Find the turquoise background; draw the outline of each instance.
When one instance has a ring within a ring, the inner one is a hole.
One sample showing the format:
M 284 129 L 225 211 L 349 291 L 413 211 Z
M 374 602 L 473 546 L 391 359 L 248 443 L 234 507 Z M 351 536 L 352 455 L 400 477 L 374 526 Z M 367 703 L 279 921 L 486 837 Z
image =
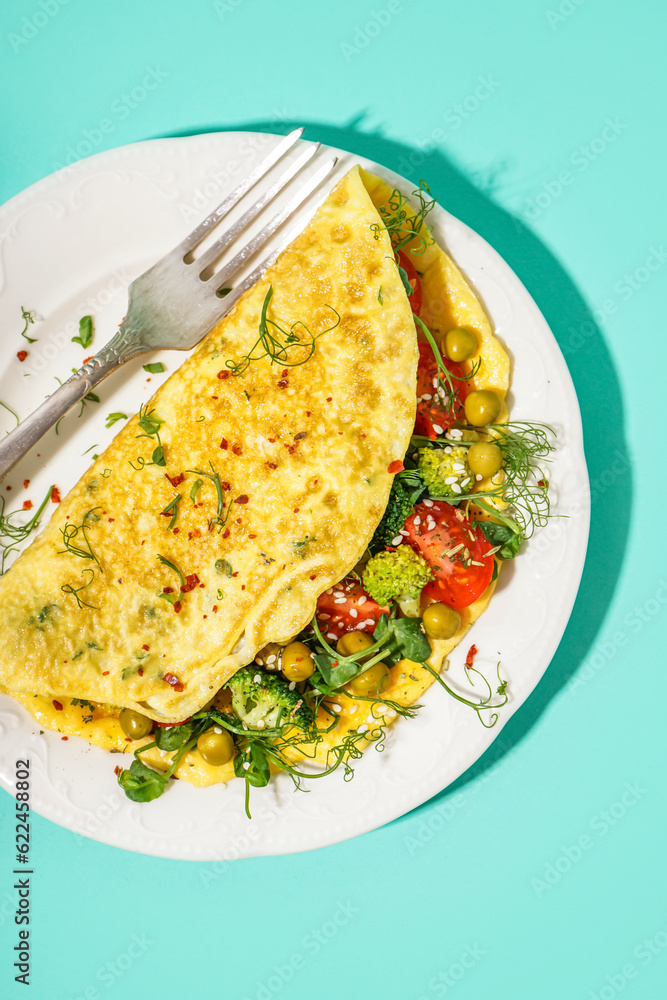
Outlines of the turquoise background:
M 434 0 L 315 3 L 205 0 L 95 3 L 78 0 L 9 0 L 1 12 L 0 202 L 49 173 L 108 116 L 114 125 L 95 148 L 214 129 L 268 127 L 279 116 L 308 125 L 308 136 L 366 154 L 415 180 L 425 176 L 443 204 L 489 240 L 517 272 L 544 312 L 566 356 L 581 402 L 593 496 L 591 541 L 579 598 L 563 641 L 542 683 L 484 758 L 446 792 L 381 830 L 332 848 L 295 856 L 231 862 L 216 872 L 210 865 L 159 860 L 106 847 L 34 816 L 33 985 L 27 995 L 45 1000 L 195 996 L 303 1000 L 380 995 L 386 1000 L 513 998 L 658 1000 L 667 986 L 667 881 L 664 698 L 664 626 L 667 589 L 661 508 L 655 502 L 664 486 L 664 300 L 667 227 L 664 190 L 665 137 L 664 120 L 666 14 L 657 0 L 632 5 L 600 0 L 476 0 L 461 5 Z M 12 802 L 0 795 L 0 991 L 9 999 L 27 994 L 13 983 Z M 119 105 L 151 68 L 161 82 L 124 114 Z M 134 935 L 146 938 L 127 958 Z

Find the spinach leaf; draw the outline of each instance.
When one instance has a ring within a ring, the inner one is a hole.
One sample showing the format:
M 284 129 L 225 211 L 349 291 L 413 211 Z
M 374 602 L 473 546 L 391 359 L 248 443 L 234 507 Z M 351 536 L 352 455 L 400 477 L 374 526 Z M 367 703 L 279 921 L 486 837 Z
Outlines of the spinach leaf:
M 414 290 L 408 278 L 407 273 L 404 268 L 399 265 L 398 267 L 399 273 L 407 295 L 412 297 Z
M 189 722 L 178 726 L 168 727 L 157 727 L 154 736 L 158 749 L 166 751 L 171 751 L 180 749 L 191 739 L 193 730 L 193 724 Z
M 333 657 L 326 653 L 316 653 L 313 658 L 320 673 L 326 685 L 333 689 L 341 687 L 363 670 L 365 664 L 340 656 Z
M 145 802 L 150 801 L 162 795 L 166 788 L 169 779 L 159 772 L 152 769 L 138 760 L 134 760 L 128 770 L 122 770 L 118 777 L 119 784 L 124 790 L 128 798 L 136 802 Z
M 259 741 L 253 741 L 249 747 L 247 753 L 237 754 L 234 759 L 234 772 L 237 777 L 245 778 L 249 784 L 255 787 L 263 787 L 268 784 L 270 777 L 270 770 L 265 750 Z M 246 769 L 245 764 L 250 764 Z
M 480 521 L 476 522 L 486 539 L 493 545 L 502 546 L 496 554 L 501 559 L 512 559 L 517 555 L 523 538 L 523 533 L 516 523 L 507 518 L 503 524 L 490 521 Z
M 430 644 L 422 628 L 422 620 L 418 618 L 398 618 L 391 620 L 390 625 L 399 651 L 402 657 L 419 663 L 429 658 L 432 652 Z

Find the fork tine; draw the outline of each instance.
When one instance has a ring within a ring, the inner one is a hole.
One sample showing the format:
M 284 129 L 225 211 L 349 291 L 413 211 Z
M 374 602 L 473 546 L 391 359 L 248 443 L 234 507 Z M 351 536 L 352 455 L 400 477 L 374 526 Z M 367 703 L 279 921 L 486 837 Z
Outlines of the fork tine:
M 236 239 L 243 231 L 296 175 L 316 153 L 320 147 L 320 142 L 307 147 L 285 170 L 271 187 L 259 197 L 241 217 L 214 243 L 194 261 L 200 274 L 204 273 L 213 266 L 226 247 Z
M 180 253 L 184 256 L 193 249 L 205 236 L 278 161 L 298 140 L 302 135 L 305 128 L 301 127 L 294 130 L 284 137 L 255 168 L 223 201 L 216 209 L 212 212 L 187 236 L 173 249 L 172 254 Z
M 214 278 L 214 287 L 218 289 L 251 257 L 262 247 L 273 234 L 307 199 L 336 165 L 338 157 L 332 157 L 324 162 L 309 178 L 283 209 L 279 212 L 220 270 L 207 279 L 201 279 L 209 282 Z M 269 253 L 253 271 L 225 300 L 230 308 L 245 290 L 252 285 L 268 266 L 273 262 L 284 247 L 281 247 Z

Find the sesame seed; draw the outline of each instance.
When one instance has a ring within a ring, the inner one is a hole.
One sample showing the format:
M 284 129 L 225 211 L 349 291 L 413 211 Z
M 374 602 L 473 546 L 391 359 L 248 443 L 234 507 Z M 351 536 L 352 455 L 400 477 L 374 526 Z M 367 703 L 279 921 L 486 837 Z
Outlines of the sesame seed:
M 452 485 L 452 489 L 456 494 L 460 494 L 462 491 L 460 486 L 458 483 L 454 482 Z
M 256 728 L 259 729 L 263 729 L 265 726 L 265 721 L 261 719 L 257 721 Z
M 475 477 L 476 481 L 480 481 L 483 479 L 483 475 L 477 473 Z
M 295 690 L 296 684 L 295 680 L 289 683 L 289 690 L 291 691 Z
M 222 733 L 222 729 L 221 727 L 215 726 L 213 731 L 217 734 L 221 734 Z
M 421 523 L 421 518 L 418 514 L 414 519 L 414 525 L 417 526 Z
M 403 536 L 406 537 L 410 536 L 409 535 L 409 532 L 405 529 L 401 529 L 399 533 Z
M 261 681 L 261 676 L 260 674 L 256 674 L 253 679 L 254 683 L 260 683 Z
M 455 462 L 452 467 L 454 471 L 461 472 L 465 472 L 465 465 L 459 462 Z
M 329 621 L 331 617 L 329 614 L 324 613 L 320 613 L 319 618 L 323 621 Z
M 436 378 L 434 378 L 432 382 L 434 388 L 437 388 L 438 384 L 438 379 Z
M 243 768 L 246 770 L 248 770 L 250 766 L 250 762 L 248 761 L 247 761 L 243 763 Z
M 333 703 L 331 707 L 332 707 L 332 709 L 335 713 L 339 713 L 343 710 L 341 705 L 337 703 Z
M 386 718 L 392 719 L 397 717 L 397 713 L 394 709 L 390 709 L 386 714 Z
M 423 502 L 424 506 L 428 507 L 432 507 L 433 505 L 433 501 L 429 499 L 424 499 Z
M 334 599 L 334 603 L 338 605 L 346 603 L 347 598 L 343 597 L 339 597 L 341 598 L 336 598 Z
M 355 608 L 351 608 L 349 612 L 350 616 L 353 618 L 357 618 L 358 616 L 358 612 Z
M 334 633 L 330 632 L 327 634 L 327 638 L 332 639 L 336 639 L 339 637 Z
M 462 429 L 458 428 L 451 428 L 448 432 L 448 437 L 453 440 L 461 440 L 463 435 Z
M 369 627 L 372 627 L 375 623 L 373 619 L 366 619 L 362 624 Z
M 445 479 L 445 484 L 447 485 L 451 485 L 457 482 L 457 477 L 455 476 L 450 476 Z
M 430 394 L 426 393 L 422 395 L 421 399 L 424 400 L 430 400 L 434 397 Z
M 359 597 L 357 602 L 359 605 L 363 605 L 367 600 L 367 598 L 365 595 L 361 595 L 363 596 Z
M 273 654 L 268 657 L 267 658 L 267 664 L 271 664 L 276 662 L 277 658 L 276 654 Z
M 358 727 L 357 732 L 360 734 L 367 732 L 369 728 L 367 724 L 366 725 L 365 723 Z
M 445 453 L 447 454 L 451 454 L 453 450 L 451 446 L 449 446 L 445 448 Z
M 436 433 L 441 434 L 443 433 L 443 428 L 437 424 L 433 424 L 433 427 Z
M 397 546 L 402 543 L 403 540 L 403 536 L 399 534 L 399 535 L 393 538 L 391 543 L 393 546 Z
M 462 487 L 466 487 L 470 482 L 470 477 L 466 477 L 462 482 L 461 485 Z
M 350 709 L 350 714 L 353 714 L 357 712 L 359 706 L 355 705 Z

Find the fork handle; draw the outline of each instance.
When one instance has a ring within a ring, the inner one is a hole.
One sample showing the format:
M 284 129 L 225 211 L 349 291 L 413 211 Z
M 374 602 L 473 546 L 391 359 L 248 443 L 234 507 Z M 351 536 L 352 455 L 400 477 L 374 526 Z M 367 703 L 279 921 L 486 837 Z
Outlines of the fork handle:
M 50 396 L 27 418 L 0 442 L 0 482 L 58 420 L 66 414 L 76 403 L 81 401 L 96 385 L 132 357 L 142 352 L 131 332 L 122 327 L 102 350 L 88 361 Z

